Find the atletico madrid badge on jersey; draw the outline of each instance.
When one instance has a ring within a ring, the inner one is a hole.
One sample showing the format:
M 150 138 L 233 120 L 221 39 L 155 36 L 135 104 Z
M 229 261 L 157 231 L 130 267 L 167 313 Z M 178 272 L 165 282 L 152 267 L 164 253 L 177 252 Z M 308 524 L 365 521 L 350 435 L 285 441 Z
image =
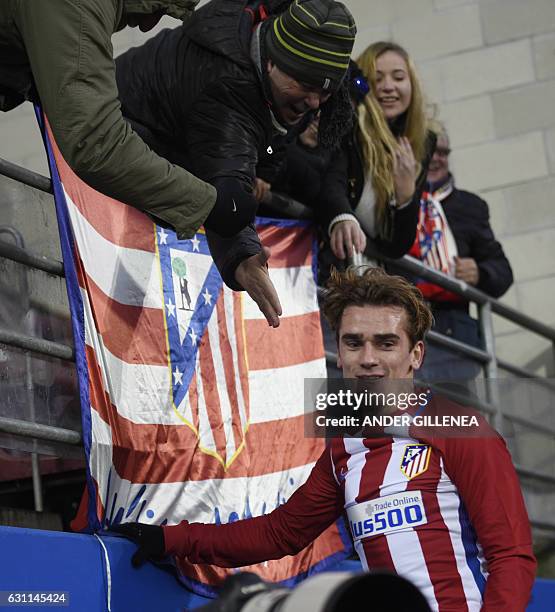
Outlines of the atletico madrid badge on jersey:
M 401 472 L 410 480 L 425 472 L 428 468 L 431 452 L 431 447 L 423 444 L 413 444 L 409 445 L 406 445 L 401 462 Z

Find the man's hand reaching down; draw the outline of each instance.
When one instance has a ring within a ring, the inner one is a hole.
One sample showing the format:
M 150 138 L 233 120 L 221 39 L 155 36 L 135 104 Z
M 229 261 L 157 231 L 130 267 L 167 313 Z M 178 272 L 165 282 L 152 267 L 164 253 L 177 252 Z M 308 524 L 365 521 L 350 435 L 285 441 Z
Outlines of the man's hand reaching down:
M 265 316 L 270 326 L 277 328 L 280 323 L 279 318 L 282 313 L 281 305 L 276 291 L 268 273 L 267 262 L 270 256 L 270 249 L 264 246 L 261 252 L 242 261 L 238 266 L 235 272 L 235 279 L 245 290 L 256 303 L 261 311 Z

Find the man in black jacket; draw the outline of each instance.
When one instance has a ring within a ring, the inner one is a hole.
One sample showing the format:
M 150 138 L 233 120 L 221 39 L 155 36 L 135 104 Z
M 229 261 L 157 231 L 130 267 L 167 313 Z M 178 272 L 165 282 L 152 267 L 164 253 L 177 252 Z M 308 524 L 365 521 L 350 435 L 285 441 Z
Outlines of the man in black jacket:
M 487 203 L 475 194 L 456 188 L 453 177 L 449 170 L 448 158 L 450 153 L 448 134 L 441 125 L 436 147 L 430 164 L 427 176 L 428 185 L 422 201 L 416 241 L 410 253 L 431 266 L 457 278 L 496 298 L 502 296 L 513 283 L 512 270 L 500 243 L 496 240 L 489 222 L 489 213 Z M 481 347 L 480 334 L 477 321 L 469 316 L 469 303 L 461 297 L 438 286 L 424 281 L 416 283 L 430 303 L 434 317 L 433 330 L 476 347 Z M 471 379 L 477 375 L 480 369 L 477 363 L 431 343 L 426 349 L 426 356 L 419 375 L 428 380 Z
M 233 200 L 235 208 L 228 213 L 254 217 L 257 204 L 252 192 L 257 160 L 262 153 L 274 153 L 276 139 L 282 139 L 299 128 L 322 106 L 323 123 L 335 138 L 343 107 L 347 108 L 348 100 L 342 86 L 356 32 L 354 21 L 346 6 L 332 0 L 270 0 L 267 7 L 259 1 L 237 0 L 213 0 L 202 8 L 181 28 L 164 31 L 141 47 L 130 50 L 117 59 L 117 78 L 123 113 L 149 145 L 156 151 L 216 186 L 219 192 L 229 190 L 236 194 L 238 183 L 242 188 L 242 196 Z M 245 289 L 257 303 L 271 325 L 278 326 L 281 307 L 265 266 L 270 252 L 262 247 L 253 225 L 226 239 L 206 230 L 211 252 L 226 284 L 236 290 Z

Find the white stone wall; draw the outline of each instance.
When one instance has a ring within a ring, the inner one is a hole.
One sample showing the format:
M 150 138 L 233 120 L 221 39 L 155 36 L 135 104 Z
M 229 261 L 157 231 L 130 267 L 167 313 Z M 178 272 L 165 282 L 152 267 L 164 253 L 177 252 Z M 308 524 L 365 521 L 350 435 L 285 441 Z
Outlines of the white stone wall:
M 429 102 L 437 104 L 439 116 L 448 126 L 453 150 L 451 164 L 459 187 L 479 193 L 489 204 L 492 226 L 513 266 L 516 281 L 502 301 L 555 327 L 555 0 L 392 0 L 377 2 L 369 0 L 347 0 L 356 19 L 359 31 L 356 48 L 358 52 L 377 39 L 391 39 L 405 46 L 416 62 Z M 498 354 L 507 360 L 545 374 L 553 374 L 553 352 L 550 342 L 496 317 L 495 325 Z
M 429 101 L 438 104 L 439 116 L 448 126 L 453 147 L 452 166 L 460 187 L 477 192 L 489 202 L 493 227 L 513 266 L 516 283 L 503 299 L 506 303 L 555 326 L 555 196 L 555 0 L 345 0 L 356 18 L 359 30 L 356 51 L 379 39 L 392 39 L 404 45 L 415 58 Z M 47 173 L 44 156 L 30 105 L 0 116 L 0 156 L 40 172 Z M 541 372 L 553 374 L 553 352 L 549 342 L 496 318 L 496 335 L 499 354 L 508 360 Z M 116 55 L 130 46 L 141 44 L 149 35 L 128 29 L 112 38 Z M 174 26 L 177 22 L 165 17 L 160 27 Z

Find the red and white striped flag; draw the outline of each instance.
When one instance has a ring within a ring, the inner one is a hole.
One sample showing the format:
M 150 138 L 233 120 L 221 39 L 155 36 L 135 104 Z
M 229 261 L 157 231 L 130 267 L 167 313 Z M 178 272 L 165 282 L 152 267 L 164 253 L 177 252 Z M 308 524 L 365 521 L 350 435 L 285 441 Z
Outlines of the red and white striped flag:
M 284 312 L 279 329 L 270 328 L 254 302 L 244 293 L 235 293 L 224 286 L 209 254 L 204 233 L 198 232 L 192 240 L 178 241 L 173 231 L 156 226 L 145 214 L 92 190 L 70 170 L 46 127 L 47 140 L 73 320 L 89 476 L 88 528 L 96 530 L 119 522 L 139 521 L 156 524 L 176 524 L 185 519 L 198 522 L 222 523 L 267 513 L 286 500 L 305 480 L 324 447 L 323 440 L 304 437 L 304 378 L 325 378 L 326 371 L 314 276 L 314 230 L 301 222 L 260 220 L 258 230 L 264 245 L 271 247 L 270 275 L 280 297 Z M 265 579 L 291 583 L 346 557 L 350 549 L 342 524 L 332 526 L 299 555 L 250 567 Z M 195 591 L 205 596 L 230 570 L 189 564 L 185 559 L 176 559 L 184 580 Z

